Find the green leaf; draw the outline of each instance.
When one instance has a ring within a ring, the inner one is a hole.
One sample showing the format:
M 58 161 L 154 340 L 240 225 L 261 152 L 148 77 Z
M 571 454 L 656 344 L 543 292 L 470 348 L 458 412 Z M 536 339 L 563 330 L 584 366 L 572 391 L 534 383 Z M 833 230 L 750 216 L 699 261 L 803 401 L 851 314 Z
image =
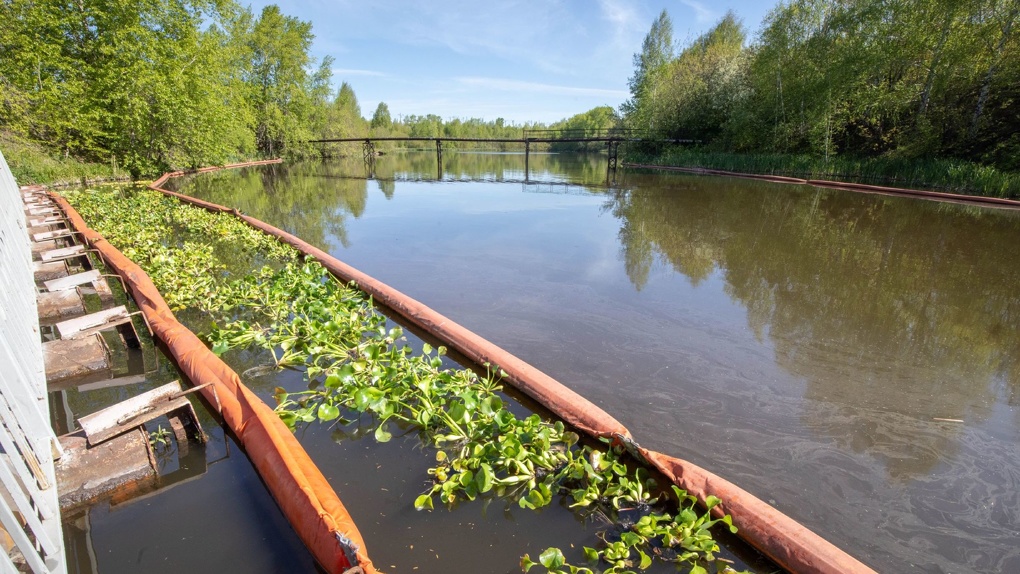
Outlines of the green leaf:
M 640 544 L 644 541 L 640 536 L 633 532 L 628 531 L 621 534 L 620 539 L 629 547 L 633 547 Z
M 434 508 L 431 494 L 422 494 L 415 499 L 414 505 L 417 510 L 433 510 Z
M 365 387 L 357 390 L 354 394 L 354 403 L 356 408 L 360 411 L 364 411 L 370 408 L 375 408 L 383 400 L 385 395 L 383 391 L 370 387 Z
M 530 559 L 529 555 L 525 554 L 521 559 L 520 564 L 523 572 L 528 572 L 532 567 L 536 565 L 536 563 Z
M 705 568 L 699 565 L 696 564 L 692 566 L 689 574 L 707 574 L 707 572 Z
M 551 547 L 542 552 L 539 557 L 539 562 L 548 569 L 557 569 L 563 566 L 565 559 L 560 549 Z
M 281 411 L 277 414 L 285 424 L 292 429 L 297 421 L 297 417 L 293 412 L 289 411 Z
M 492 489 L 495 476 L 490 465 L 483 462 L 480 466 L 476 476 L 476 480 L 479 492 L 484 493 L 488 492 Z
M 317 413 L 318 417 L 321 421 L 326 422 L 333 420 L 339 417 L 340 411 L 335 405 L 324 403 L 319 406 Z
M 500 411 L 503 405 L 502 400 L 497 395 L 491 395 L 482 401 L 481 406 L 481 411 L 487 415 Z
M 386 424 L 384 422 L 376 429 L 374 434 L 375 438 L 378 442 L 383 443 L 387 442 L 392 439 L 392 435 L 385 428 Z
M 212 352 L 218 356 L 222 355 L 224 353 L 230 349 L 229 343 L 225 341 L 217 341 L 212 347 Z
M 354 368 L 349 364 L 345 364 L 338 369 L 336 374 L 342 379 L 346 379 L 354 377 L 355 372 Z
M 342 383 L 342 379 L 339 375 L 335 374 L 331 374 L 325 379 L 324 386 L 328 389 L 335 389 L 340 387 Z
M 639 555 L 640 559 L 639 569 L 644 570 L 651 566 L 652 561 L 651 557 L 644 552 L 640 550 L 638 550 Z
M 598 552 L 594 549 L 589 547 L 583 547 L 584 552 L 586 560 L 589 564 L 593 566 L 597 564 L 600 560 L 600 556 Z
M 738 529 L 737 527 L 733 525 L 731 515 L 727 514 L 722 517 L 721 521 L 725 523 L 728 527 L 731 533 L 737 533 Z

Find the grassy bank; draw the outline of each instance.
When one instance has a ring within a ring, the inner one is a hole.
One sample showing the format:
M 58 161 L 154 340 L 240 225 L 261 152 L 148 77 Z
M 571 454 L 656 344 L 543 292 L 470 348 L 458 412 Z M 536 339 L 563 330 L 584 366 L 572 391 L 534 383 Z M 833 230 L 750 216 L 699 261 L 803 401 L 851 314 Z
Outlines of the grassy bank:
M 51 154 L 49 150 L 38 144 L 26 140 L 4 131 L 0 131 L 0 148 L 16 180 L 20 185 L 41 184 L 59 185 L 89 181 L 100 181 L 122 179 L 128 176 L 127 172 L 115 169 L 109 165 L 82 162 L 73 157 L 62 158 Z
M 873 158 L 857 158 L 837 157 L 828 159 L 803 155 L 767 154 L 741 154 L 709 151 L 686 148 L 674 148 L 658 153 L 633 150 L 626 155 L 629 162 L 722 170 L 746 173 L 775 175 L 808 179 L 824 179 L 847 182 L 930 190 L 1005 198 L 1020 198 L 1020 174 L 1000 171 L 994 168 L 960 160 L 938 159 Z

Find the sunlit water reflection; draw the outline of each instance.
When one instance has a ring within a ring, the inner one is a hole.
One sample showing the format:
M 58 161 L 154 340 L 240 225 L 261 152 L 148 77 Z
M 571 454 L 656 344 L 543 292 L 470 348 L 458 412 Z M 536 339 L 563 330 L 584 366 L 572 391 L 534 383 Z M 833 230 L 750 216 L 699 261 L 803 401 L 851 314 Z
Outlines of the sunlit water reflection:
M 533 154 L 527 175 L 522 155 L 446 153 L 440 183 L 434 154 L 384 155 L 375 164 L 311 162 L 202 175 L 181 182 L 185 192 L 244 211 L 290 231 L 458 321 L 540 368 L 600 405 L 627 425 L 642 444 L 701 464 L 760 496 L 882 572 L 1020 572 L 1020 297 L 1020 266 L 1012 252 L 1020 235 L 1020 213 L 814 188 L 677 174 L 620 173 L 616 186 L 605 188 L 605 158 Z

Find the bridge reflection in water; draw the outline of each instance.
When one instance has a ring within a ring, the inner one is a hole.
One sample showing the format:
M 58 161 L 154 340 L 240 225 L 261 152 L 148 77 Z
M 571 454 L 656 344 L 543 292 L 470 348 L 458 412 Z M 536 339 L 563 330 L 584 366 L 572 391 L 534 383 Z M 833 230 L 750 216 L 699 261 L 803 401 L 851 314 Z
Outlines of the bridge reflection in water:
M 485 144 L 523 144 L 525 159 L 524 182 L 530 184 L 530 158 L 533 145 L 551 146 L 570 144 L 605 144 L 608 155 L 605 185 L 612 185 L 615 181 L 618 163 L 619 148 L 621 144 L 676 145 L 701 143 L 700 140 L 680 138 L 664 138 L 657 136 L 646 130 L 613 128 L 593 130 L 576 129 L 570 130 L 542 130 L 524 129 L 522 138 L 480 138 L 429 136 L 373 136 L 309 140 L 308 143 L 326 144 L 335 143 L 362 143 L 363 158 L 371 174 L 375 171 L 375 159 L 380 154 L 376 147 L 376 142 L 434 142 L 436 153 L 437 180 L 443 180 L 443 142 L 454 143 Z

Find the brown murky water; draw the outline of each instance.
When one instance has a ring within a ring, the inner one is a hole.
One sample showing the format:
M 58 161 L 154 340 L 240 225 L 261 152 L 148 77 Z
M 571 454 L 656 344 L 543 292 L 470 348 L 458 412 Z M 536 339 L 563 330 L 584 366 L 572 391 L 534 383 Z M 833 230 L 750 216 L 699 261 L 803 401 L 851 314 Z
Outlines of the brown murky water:
M 292 164 L 204 175 L 182 182 L 182 191 L 239 209 L 290 231 L 462 323 L 559 379 L 620 419 L 644 445 L 702 464 L 770 502 L 881 572 L 1020 572 L 1020 296 L 1020 266 L 1013 249 L 1020 237 L 1020 213 L 796 186 L 677 174 L 621 173 L 615 186 L 601 188 L 606 166 L 600 157 L 533 156 L 526 184 L 523 155 L 450 153 L 444 156 L 444 181 L 436 182 L 435 158 L 428 154 L 397 154 L 381 157 L 371 172 L 361 162 Z M 373 446 L 365 440 L 342 447 L 320 437 L 306 443 L 314 458 L 371 465 Z M 515 536 L 523 536 L 536 526 L 514 512 Z M 410 526 L 417 519 L 408 504 L 379 512 L 405 513 Z M 479 512 L 444 519 L 469 525 Z

